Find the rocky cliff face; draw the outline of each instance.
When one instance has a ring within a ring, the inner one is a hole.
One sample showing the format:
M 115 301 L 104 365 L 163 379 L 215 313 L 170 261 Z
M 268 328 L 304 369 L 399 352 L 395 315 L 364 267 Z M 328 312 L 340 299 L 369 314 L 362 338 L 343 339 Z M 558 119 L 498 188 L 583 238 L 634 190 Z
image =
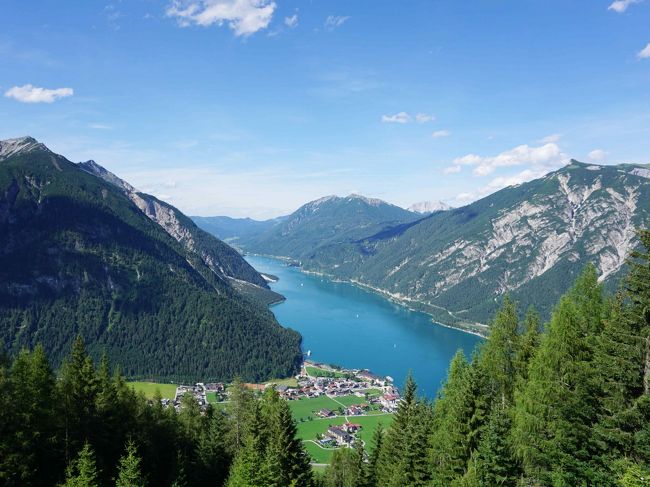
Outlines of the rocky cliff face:
M 329 236 L 327 241 L 308 250 L 286 248 L 288 257 L 299 257 L 305 268 L 354 281 L 431 312 L 443 323 L 485 323 L 495 310 L 503 294 L 510 293 L 525 307 L 532 304 L 547 316 L 551 305 L 566 291 L 582 268 L 589 262 L 597 265 L 601 282 L 612 289 L 616 286 L 627 257 L 636 244 L 636 228 L 647 225 L 650 208 L 650 170 L 643 165 L 598 166 L 572 161 L 569 165 L 540 179 L 505 189 L 465 207 L 436 212 L 427 217 L 398 225 L 352 240 L 331 235 L 331 225 L 320 233 Z M 258 250 L 265 251 L 264 239 L 255 242 Z M 319 227 L 318 214 L 314 212 L 311 225 Z M 286 229 L 286 239 L 293 239 L 292 229 Z M 269 244 L 270 253 L 279 246 Z
M 93 161 L 88 161 L 78 164 L 82 169 L 119 188 L 136 206 L 145 215 L 159 225 L 188 251 L 198 256 L 203 264 L 209 268 L 220 278 L 236 282 L 241 291 L 249 285 L 270 292 L 267 283 L 259 274 L 238 255 L 236 251 L 199 228 L 187 217 L 174 207 L 147 194 L 139 192 L 131 185 Z M 277 300 L 280 296 L 274 295 L 271 300 Z

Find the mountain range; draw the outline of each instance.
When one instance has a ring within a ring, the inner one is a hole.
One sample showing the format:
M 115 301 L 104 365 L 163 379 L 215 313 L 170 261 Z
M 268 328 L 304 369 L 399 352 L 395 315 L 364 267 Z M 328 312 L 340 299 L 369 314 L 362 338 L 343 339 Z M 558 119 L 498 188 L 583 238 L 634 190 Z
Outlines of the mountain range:
M 92 161 L 75 164 L 30 137 L 0 141 L 0 344 L 10 353 L 41 343 L 57 365 L 79 333 L 96 356 L 102 353 L 121 365 L 126 376 L 173 380 L 205 379 L 224 380 L 237 376 L 250 381 L 292 374 L 300 361 L 300 334 L 279 326 L 266 304 L 282 298 L 268 288 L 265 280 L 231 247 L 204 231 L 173 206 L 141 192 Z
M 564 167 L 536 180 L 503 189 L 464 207 L 433 212 L 426 217 L 383 202 L 354 195 L 346 198 L 329 197 L 309 203 L 262 232 L 249 234 L 239 239 L 237 244 L 247 251 L 295 259 L 305 269 L 352 282 L 429 313 L 440 323 L 466 328 L 484 335 L 486 323 L 506 293 L 521 303 L 521 310 L 533 304 L 544 317 L 548 317 L 551 307 L 569 287 L 580 270 L 590 261 L 598 267 L 600 281 L 610 288 L 616 288 L 627 257 L 637 244 L 636 229 L 647 224 L 650 208 L 650 167 L 641 165 L 604 165 L 586 164 L 574 160 Z

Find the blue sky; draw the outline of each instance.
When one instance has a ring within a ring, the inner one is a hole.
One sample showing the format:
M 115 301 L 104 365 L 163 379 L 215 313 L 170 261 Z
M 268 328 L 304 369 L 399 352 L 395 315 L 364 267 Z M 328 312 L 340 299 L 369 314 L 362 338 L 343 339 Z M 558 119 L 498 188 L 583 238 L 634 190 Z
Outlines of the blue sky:
M 329 194 L 361 193 L 405 206 L 420 200 L 442 200 L 458 206 L 507 185 L 534 178 L 563 164 L 570 158 L 599 163 L 650 163 L 650 0 L 564 0 L 386 1 L 190 0 L 54 1 L 4 0 L 0 48 L 0 139 L 30 134 L 74 161 L 93 159 L 141 189 L 167 200 L 189 214 L 267 217 L 288 213 L 307 201 Z

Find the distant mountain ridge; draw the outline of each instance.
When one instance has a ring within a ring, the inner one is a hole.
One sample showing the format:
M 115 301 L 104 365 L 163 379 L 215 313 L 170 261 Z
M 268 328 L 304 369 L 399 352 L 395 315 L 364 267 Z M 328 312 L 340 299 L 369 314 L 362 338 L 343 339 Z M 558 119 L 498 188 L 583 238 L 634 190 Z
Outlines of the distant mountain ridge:
M 440 211 L 444 211 L 452 209 L 453 207 L 441 201 L 422 201 L 414 204 L 408 207 L 409 211 L 426 215 L 435 212 Z
M 235 218 L 224 216 L 207 217 L 197 216 L 193 216 L 192 219 L 199 227 L 220 239 L 225 241 L 233 245 L 237 245 L 237 240 L 244 237 L 244 239 L 267 230 L 282 221 L 285 217 L 279 217 L 267 220 L 256 220 L 249 218 Z
M 422 216 L 381 200 L 353 194 L 345 197 L 329 196 L 307 203 L 272 227 L 261 233 L 239 241 L 245 249 L 253 252 L 287 256 L 300 260 L 317 260 L 316 253 L 328 254 L 327 249 L 333 249 L 395 226 L 417 220 Z
M 464 207 L 415 217 L 410 213 L 397 214 L 392 224 L 385 217 L 382 224 L 359 225 L 343 211 L 333 218 L 313 210 L 331 200 L 319 200 L 307 204 L 288 217 L 280 227 L 240 242 L 246 250 L 298 259 L 304 268 L 354 282 L 431 313 L 439 322 L 482 330 L 476 323 L 485 323 L 494 312 L 502 295 L 509 293 L 522 304 L 522 309 L 534 304 L 546 317 L 551 306 L 568 288 L 581 268 L 591 261 L 598 267 L 601 281 L 611 288 L 616 286 L 627 256 L 637 243 L 635 228 L 647 226 L 650 208 L 650 168 L 640 165 L 602 166 L 571 161 L 568 165 L 539 179 L 506 188 Z
M 269 290 L 265 281 L 236 251 L 202 230 L 176 208 L 136 189 L 92 161 L 75 165 L 30 137 L 0 141 L 0 346 L 13 354 L 23 347 L 42 343 L 57 364 L 77 334 L 81 334 L 95 355 L 105 351 L 112 360 L 122 365 L 126 376 L 181 380 L 196 379 L 226 380 L 238 376 L 250 381 L 294 373 L 300 358 L 300 335 L 279 326 L 265 303 L 280 296 Z

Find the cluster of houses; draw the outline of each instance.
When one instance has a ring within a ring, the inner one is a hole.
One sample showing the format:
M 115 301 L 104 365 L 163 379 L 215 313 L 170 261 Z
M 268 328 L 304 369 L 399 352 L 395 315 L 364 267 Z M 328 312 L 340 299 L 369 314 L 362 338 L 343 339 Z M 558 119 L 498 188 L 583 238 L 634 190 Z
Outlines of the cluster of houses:
M 180 385 L 176 388 L 174 400 L 165 398 L 161 400 L 164 407 L 173 407 L 178 411 L 181 409 L 182 399 L 185 395 L 192 395 L 201 409 L 207 408 L 208 403 L 207 398 L 207 394 L 211 392 L 225 394 L 225 385 L 222 383 L 197 383 L 191 386 L 187 385 Z
M 339 426 L 330 426 L 319 442 L 323 446 L 353 446 L 356 439 L 354 435 L 363 427 L 358 424 L 348 422 Z
M 378 376 L 367 370 L 332 369 L 328 366 L 309 361 L 306 361 L 303 368 L 303 373 L 297 377 L 298 384 L 296 388 L 283 385 L 279 385 L 275 387 L 281 396 L 289 400 L 296 399 L 317 397 L 325 395 L 333 398 L 352 395 L 362 398 L 366 398 L 366 392 L 370 390 L 379 390 L 382 394 L 378 397 L 370 399 L 371 403 L 377 403 L 388 412 L 393 412 L 397 407 L 399 399 L 399 393 L 393 385 L 393 378 Z M 336 377 L 309 376 L 308 367 L 312 367 L 327 372 L 336 372 Z M 359 404 L 348 408 L 345 412 L 346 415 L 356 415 L 363 414 L 363 405 Z M 323 409 L 321 417 L 328 417 Z

